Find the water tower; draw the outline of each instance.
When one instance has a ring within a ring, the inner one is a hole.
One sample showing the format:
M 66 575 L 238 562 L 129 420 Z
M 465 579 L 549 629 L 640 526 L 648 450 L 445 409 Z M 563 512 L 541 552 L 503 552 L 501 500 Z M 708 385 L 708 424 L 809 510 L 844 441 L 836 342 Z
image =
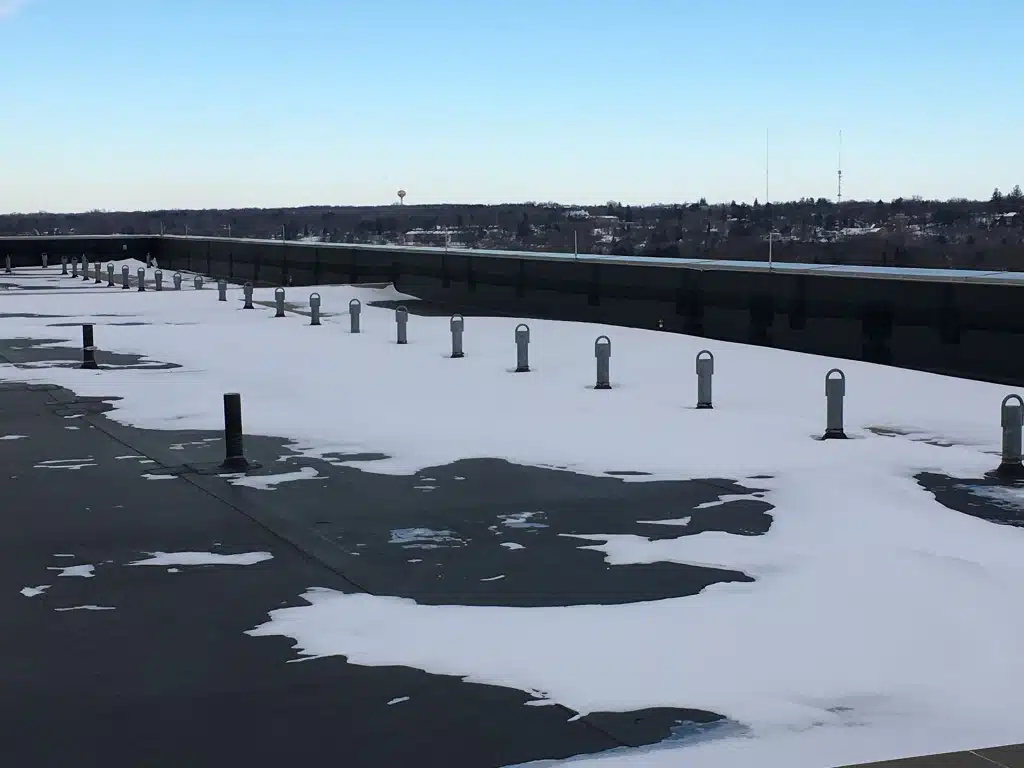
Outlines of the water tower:
M 399 200 L 400 205 L 404 205 L 404 199 L 407 193 L 404 189 L 399 189 L 397 193 Z

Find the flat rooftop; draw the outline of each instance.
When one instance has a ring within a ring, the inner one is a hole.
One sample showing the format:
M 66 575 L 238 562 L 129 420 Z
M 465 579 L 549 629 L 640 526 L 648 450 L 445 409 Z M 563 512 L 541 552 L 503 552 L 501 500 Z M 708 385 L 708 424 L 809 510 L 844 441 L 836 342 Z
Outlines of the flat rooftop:
M 453 359 L 449 318 L 389 287 L 320 286 L 322 324 L 312 325 L 308 290 L 287 289 L 284 317 L 276 317 L 273 289 L 255 289 L 254 309 L 243 309 L 241 286 L 195 288 L 190 274 L 176 292 L 167 273 L 158 292 L 151 267 L 139 292 L 132 261 L 130 289 L 62 275 L 60 265 L 0 275 L 0 466 L 4 472 L 3 608 L 4 737 L 17 764 L 155 765 L 312 764 L 330 756 L 355 766 L 431 763 L 452 766 L 674 766 L 1023 765 L 1024 712 L 1024 489 L 988 475 L 1000 460 L 1000 403 L 1009 390 L 997 385 L 652 331 L 529 319 L 529 372 L 517 373 L 516 318 L 465 316 L 462 358 Z M 223 395 L 241 393 L 248 473 L 224 471 Z M 844 440 L 826 440 L 825 374 L 836 367 L 845 374 Z M 713 352 L 713 409 L 697 409 L 696 356 Z M 596 389 L 595 339 L 611 340 L 610 389 Z M 94 324 L 98 370 L 81 369 L 81 324 Z M 396 344 L 396 306 L 408 308 L 408 344 Z M 350 333 L 352 301 L 360 301 L 360 334 Z

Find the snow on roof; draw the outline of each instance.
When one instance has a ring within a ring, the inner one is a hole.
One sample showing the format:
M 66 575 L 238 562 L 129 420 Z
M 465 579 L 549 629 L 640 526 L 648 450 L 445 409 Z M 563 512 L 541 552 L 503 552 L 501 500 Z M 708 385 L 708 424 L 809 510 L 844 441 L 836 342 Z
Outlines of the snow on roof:
M 320 285 L 324 325 L 312 331 L 299 315 L 266 324 L 267 309 L 236 312 L 241 291 L 233 285 L 227 306 L 207 291 L 122 292 L 24 269 L 4 281 L 24 287 L 4 295 L 3 337 L 54 339 L 78 347 L 81 329 L 53 322 L 94 322 L 101 349 L 179 363 L 180 369 L 120 371 L 117 376 L 65 366 L 0 367 L 4 380 L 57 384 L 84 396 L 117 396 L 110 417 L 126 425 L 155 430 L 220 430 L 223 390 L 241 383 L 247 433 L 289 438 L 300 455 L 384 453 L 386 460 L 347 462 L 362 471 L 407 475 L 470 457 L 492 457 L 595 475 L 630 470 L 649 473 L 626 481 L 726 477 L 761 487 L 773 520 L 764 536 L 659 529 L 657 537 L 616 532 L 574 537 L 580 547 L 600 553 L 609 568 L 664 562 L 741 571 L 753 582 L 715 584 L 695 596 L 630 604 L 529 608 L 421 604 L 392 596 L 307 590 L 302 607 L 267 606 L 268 618 L 249 634 L 292 637 L 299 656 L 340 655 L 361 666 L 405 666 L 529 692 L 580 713 L 680 706 L 722 713 L 732 725 L 715 737 L 585 758 L 582 765 L 810 768 L 1019 740 L 1024 698 L 1024 612 L 1011 608 L 1024 604 L 1024 529 L 996 525 L 946 509 L 914 479 L 923 469 L 961 478 L 979 477 L 999 459 L 1001 386 L 863 363 L 646 330 L 530 319 L 533 373 L 513 375 L 515 317 L 469 317 L 465 323 L 466 359 L 450 361 L 448 317 L 410 316 L 408 347 L 393 345 L 393 312 L 370 304 L 373 300 L 416 300 L 389 289 Z M 834 366 L 846 372 L 846 440 L 822 442 L 825 373 Z M 715 353 L 715 410 L 694 410 L 694 357 L 704 347 Z M 593 390 L 595 336 L 612 338 L 611 391 Z M 363 301 L 363 334 L 351 336 L 345 315 L 351 298 Z M 156 555 L 162 563 L 207 560 L 209 555 Z M 645 509 L 622 507 L 623 520 L 645 521 Z M 310 289 L 288 289 L 288 300 L 303 302 Z M 256 300 L 271 301 L 274 289 L 258 288 Z M 113 314 L 150 324 L 126 326 Z M 1024 506 L 1019 490 L 1007 503 Z

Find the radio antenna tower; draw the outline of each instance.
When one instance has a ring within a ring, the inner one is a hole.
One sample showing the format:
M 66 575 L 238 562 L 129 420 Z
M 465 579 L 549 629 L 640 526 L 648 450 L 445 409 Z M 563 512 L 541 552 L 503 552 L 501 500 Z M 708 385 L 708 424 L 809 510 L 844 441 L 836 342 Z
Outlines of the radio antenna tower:
M 840 129 L 839 134 L 838 167 L 837 174 L 837 205 L 842 202 L 842 132 Z
M 768 173 L 769 167 L 769 143 L 768 145 L 769 133 L 767 126 L 765 132 L 765 206 L 770 205 L 769 198 L 769 177 Z M 769 217 L 768 250 L 768 259 L 769 269 L 773 268 L 773 248 L 772 250 L 773 239 L 774 221 L 772 217 Z

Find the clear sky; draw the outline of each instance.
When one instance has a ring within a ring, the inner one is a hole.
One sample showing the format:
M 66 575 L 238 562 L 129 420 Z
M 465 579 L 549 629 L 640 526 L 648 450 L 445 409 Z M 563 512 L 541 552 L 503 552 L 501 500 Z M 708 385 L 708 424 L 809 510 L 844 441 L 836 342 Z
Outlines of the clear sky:
M 582 203 L 765 199 L 767 142 L 769 200 L 835 195 L 839 130 L 843 135 L 844 198 L 989 197 L 993 188 L 1024 184 L 1024 0 L 775 0 L 251 0 L 0 0 L 0 212 L 392 203 L 398 187 L 408 190 L 407 203 L 551 200 Z

